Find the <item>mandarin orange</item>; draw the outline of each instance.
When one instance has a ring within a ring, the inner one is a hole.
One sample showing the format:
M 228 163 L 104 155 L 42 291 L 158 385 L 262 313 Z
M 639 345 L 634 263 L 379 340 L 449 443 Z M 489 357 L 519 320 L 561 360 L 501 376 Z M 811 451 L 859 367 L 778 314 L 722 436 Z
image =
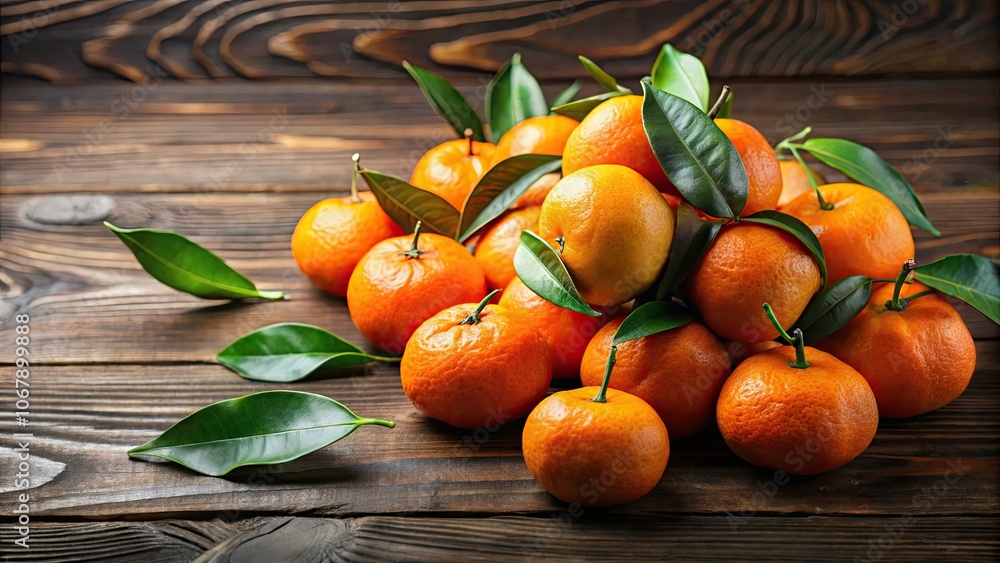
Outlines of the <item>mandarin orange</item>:
M 756 129 L 743 121 L 718 117 L 714 122 L 726 135 L 735 147 L 745 167 L 749 182 L 748 196 L 746 204 L 739 216 L 748 216 L 761 210 L 772 210 L 776 208 L 782 191 L 782 174 L 776 154 L 762 134 Z
M 805 170 L 797 160 L 791 159 L 779 159 L 779 165 L 781 170 L 782 182 L 782 186 L 781 195 L 778 201 L 777 209 L 781 209 L 800 195 L 813 190 L 813 186 L 810 182 Z M 812 167 L 808 167 L 809 173 L 813 178 L 817 186 L 826 184 L 824 177 Z
M 534 206 L 509 211 L 492 222 L 483 232 L 475 247 L 474 256 L 484 269 L 490 288 L 503 289 L 516 277 L 513 261 L 514 255 L 519 245 L 521 232 L 525 230 L 537 231 L 540 207 Z
M 492 165 L 495 145 L 472 140 L 470 131 L 467 139 L 458 139 L 444 142 L 428 150 L 416 164 L 411 175 L 409 183 L 417 187 L 431 192 L 441 197 L 458 210 L 462 210 L 465 201 L 477 183 Z

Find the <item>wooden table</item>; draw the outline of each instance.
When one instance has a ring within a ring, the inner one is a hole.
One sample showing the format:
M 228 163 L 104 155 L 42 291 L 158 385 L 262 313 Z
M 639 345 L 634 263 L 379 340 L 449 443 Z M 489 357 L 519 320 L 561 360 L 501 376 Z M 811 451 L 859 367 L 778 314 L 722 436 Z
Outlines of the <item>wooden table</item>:
M 892 3 L 709 2 L 460 2 L 370 3 L 248 2 L 227 13 L 202 2 L 100 0 L 62 5 L 15 51 L 11 37 L 26 38 L 41 2 L 2 3 L 3 87 L 0 103 L 0 267 L 4 399 L 0 449 L 0 554 L 7 560 L 278 561 L 280 553 L 326 549 L 328 560 L 679 559 L 993 560 L 999 557 L 1000 329 L 966 305 L 958 306 L 977 342 L 978 369 L 966 394 L 942 410 L 909 420 L 884 420 L 866 453 L 847 466 L 822 475 L 779 480 L 731 454 L 715 430 L 674 445 L 667 472 L 652 494 L 626 506 L 571 514 L 532 480 L 521 458 L 519 422 L 484 435 L 449 428 L 417 414 L 401 391 L 397 368 L 381 366 L 347 375 L 284 386 L 245 381 L 212 360 L 227 343 L 256 328 L 284 320 L 313 323 L 362 344 L 342 301 L 317 291 L 298 273 L 289 250 L 289 237 L 300 215 L 318 199 L 344 192 L 355 150 L 369 168 L 405 177 L 420 153 L 450 133 L 395 64 L 404 57 L 452 76 L 463 92 L 480 97 L 484 76 L 461 67 L 493 69 L 517 48 L 551 95 L 581 73 L 571 57 L 579 52 L 601 59 L 619 78 L 643 76 L 663 40 L 702 51 L 711 74 L 734 86 L 736 113 L 775 142 L 808 124 L 820 135 L 853 139 L 877 150 L 913 182 L 942 238 L 916 232 L 918 262 L 962 251 L 998 258 L 1000 216 L 996 5 L 927 1 L 886 39 L 877 22 L 893 22 Z M 124 453 L 203 405 L 252 392 L 282 387 L 335 397 L 362 415 L 394 419 L 396 429 L 363 428 L 344 441 L 293 462 L 210 479 L 173 464 L 130 461 Z M 102 226 L 101 222 L 176 230 L 212 249 L 264 288 L 286 290 L 290 300 L 261 303 L 204 302 L 161 286 L 142 271 L 126 248 Z M 15 473 L 13 432 L 31 431 L 30 550 L 14 546 Z M 30 314 L 31 403 L 28 429 L 13 425 L 14 316 Z

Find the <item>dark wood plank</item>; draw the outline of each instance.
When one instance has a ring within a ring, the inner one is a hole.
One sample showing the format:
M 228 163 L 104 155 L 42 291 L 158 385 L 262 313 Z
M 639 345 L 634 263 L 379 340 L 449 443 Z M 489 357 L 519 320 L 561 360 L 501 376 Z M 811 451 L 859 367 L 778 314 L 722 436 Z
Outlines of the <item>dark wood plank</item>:
M 180 418 L 209 403 L 259 391 L 287 386 L 249 382 L 218 365 L 116 365 L 50 366 L 42 359 L 31 375 L 31 455 L 53 462 L 56 470 L 49 481 L 31 489 L 33 518 L 157 518 L 181 516 L 211 518 L 232 510 L 240 515 L 295 514 L 345 517 L 378 514 L 545 514 L 566 510 L 566 505 L 549 496 L 531 479 L 520 454 L 521 423 L 507 424 L 497 432 L 456 430 L 419 415 L 401 392 L 397 368 L 379 366 L 338 377 L 303 382 L 292 387 L 333 397 L 362 415 L 395 419 L 397 428 L 363 428 L 335 445 L 284 465 L 239 469 L 226 478 L 203 477 L 173 463 L 128 460 L 125 451 L 156 436 Z M 685 514 L 800 515 L 897 515 L 915 511 L 916 499 L 927 497 L 919 506 L 920 515 L 988 515 L 1000 510 L 997 474 L 1000 469 L 1000 342 L 978 342 L 979 368 L 968 391 L 948 407 L 915 419 L 883 421 L 873 443 L 863 455 L 843 468 L 819 476 L 775 481 L 774 472 L 749 466 L 730 453 L 716 431 L 674 444 L 665 477 L 650 495 L 609 513 L 643 515 Z
M 0 307 L 3 312 L 0 328 L 10 327 L 16 312 L 32 315 L 33 353 L 49 363 L 129 363 L 209 361 L 227 344 L 250 331 L 275 322 L 298 321 L 321 325 L 359 344 L 363 341 L 348 317 L 345 301 L 315 290 L 297 270 L 289 248 L 290 235 L 301 214 L 319 198 L 313 193 L 263 194 L 197 194 L 85 196 L 4 196 L 0 214 L 0 234 L 4 242 L 0 255 L 6 296 Z M 288 301 L 235 304 L 200 300 L 165 287 L 143 272 L 128 249 L 99 223 L 105 219 L 124 227 L 163 228 L 183 233 L 217 253 L 264 288 L 288 291 Z M 940 240 L 918 232 L 918 260 L 925 262 L 947 254 L 966 251 L 997 258 L 1000 211 L 997 190 L 930 193 L 923 198 L 931 218 L 945 233 Z M 980 313 L 960 303 L 959 307 L 976 338 L 1000 337 L 1000 329 Z M 14 359 L 12 339 L 0 340 L 0 362 L 9 363 Z

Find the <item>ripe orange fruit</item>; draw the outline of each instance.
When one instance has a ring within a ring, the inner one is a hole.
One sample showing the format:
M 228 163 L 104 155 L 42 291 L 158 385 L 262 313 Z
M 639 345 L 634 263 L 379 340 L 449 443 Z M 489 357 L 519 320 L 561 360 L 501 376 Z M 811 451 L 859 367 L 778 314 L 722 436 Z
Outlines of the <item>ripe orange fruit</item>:
M 497 289 L 505 288 L 516 276 L 513 262 L 513 258 L 520 241 L 520 235 L 523 230 L 537 231 L 540 207 L 536 206 L 508 211 L 485 229 L 475 248 L 475 257 L 483 269 L 490 287 Z
M 416 234 L 388 239 L 377 244 L 361 259 L 348 284 L 347 300 L 350 316 L 359 330 L 372 345 L 393 354 L 402 353 L 409 338 L 423 322 L 447 307 L 480 300 L 487 292 L 485 275 L 481 267 L 464 246 L 453 240 L 436 234 L 419 234 L 419 225 Z
M 833 354 L 857 370 L 868 382 L 874 394 L 881 416 L 895 418 L 916 416 L 945 406 L 963 393 L 972 377 L 976 364 L 976 350 L 974 341 L 961 317 L 945 299 L 936 294 L 922 296 L 909 302 L 901 312 L 886 307 L 893 296 L 894 284 L 886 284 L 873 290 L 867 306 L 858 316 L 831 336 L 817 343 L 818 347 Z M 906 297 L 927 291 L 927 287 L 917 282 L 901 288 L 900 297 Z
M 674 217 L 669 205 L 655 187 L 634 170 L 620 165 L 596 165 L 578 170 L 560 180 L 544 200 L 539 219 L 539 235 L 555 248 L 564 247 L 561 256 L 581 295 L 587 302 L 601 306 L 613 306 L 632 300 L 652 285 L 664 265 L 672 243 L 674 228 Z
M 487 304 L 491 294 L 478 304 L 462 304 L 445 309 L 421 324 L 407 344 L 400 366 L 402 385 L 406 395 L 420 412 L 453 426 L 464 428 L 490 428 L 527 415 L 547 394 L 552 375 L 548 347 L 540 334 L 532 328 L 523 326 L 514 314 L 502 307 Z
M 765 302 L 772 303 L 782 326 L 790 326 L 799 317 L 811 298 L 820 288 L 820 270 L 808 249 L 793 236 L 775 228 L 749 223 L 737 223 L 724 226 L 699 264 L 683 284 L 689 303 L 700 312 L 706 325 L 723 338 L 752 344 L 775 339 L 779 334 L 759 305 Z
M 543 176 L 529 187 L 515 202 L 511 207 L 513 209 L 525 207 L 539 206 L 543 203 L 545 198 L 562 176 L 558 173 L 551 173 Z
M 525 285 L 519 278 L 515 277 L 500 296 L 499 305 L 520 317 L 522 325 L 536 329 L 541 333 L 549 346 L 553 367 L 553 377 L 558 379 L 575 378 L 580 374 L 581 362 L 591 338 L 607 320 L 607 316 L 593 317 L 557 306 L 540 297 Z
M 716 402 L 720 389 L 730 373 L 730 360 L 724 347 L 706 327 L 696 322 L 690 322 L 683 326 L 623 343 L 617 347 L 616 360 L 610 381 L 610 387 L 635 395 L 653 407 L 665 423 L 670 437 L 675 439 L 693 436 L 706 428 L 714 419 Z M 585 385 L 601 385 L 615 333 L 624 319 L 615 319 L 601 328 L 587 346 L 580 369 L 581 382 Z
M 551 494 L 562 501 L 589 506 L 611 506 L 636 500 L 651 491 L 661 479 L 669 457 L 669 443 L 667 430 L 656 411 L 638 397 L 613 389 L 607 390 L 605 403 L 590 400 L 599 392 L 598 386 L 556 392 L 541 402 L 529 415 L 522 432 L 522 446 L 525 462 L 533 478 Z
M 731 360 L 734 365 L 737 365 L 747 358 L 773 348 L 782 346 L 782 344 L 773 340 L 767 340 L 754 343 L 745 343 L 733 340 L 727 340 L 724 344 Z
M 580 169 L 597 164 L 616 164 L 626 166 L 641 174 L 660 191 L 680 195 L 666 175 L 655 156 L 647 138 L 642 123 L 642 107 L 643 97 L 638 95 L 623 95 L 606 100 L 592 110 L 569 136 L 563 154 L 563 175 L 566 176 Z
M 490 169 L 496 145 L 472 140 L 470 131 L 468 139 L 458 139 L 445 142 L 430 149 L 416 164 L 410 178 L 410 184 L 433 193 L 443 198 L 458 210 L 462 210 L 466 199 L 480 179 Z
M 813 191 L 813 188 L 804 169 L 797 160 L 778 160 L 781 171 L 782 181 L 782 188 L 777 207 L 780 210 L 790 202 L 801 194 Z M 822 175 L 809 166 L 809 171 L 818 186 L 826 184 L 826 182 Z
M 805 357 L 810 366 L 802 370 L 789 365 L 796 360 L 795 347 L 781 346 L 750 357 L 737 367 L 723 386 L 717 405 L 717 422 L 723 438 L 735 454 L 752 464 L 797 475 L 811 475 L 831 470 L 854 460 L 871 442 L 878 426 L 878 413 L 875 399 L 867 383 L 854 369 L 831 355 L 811 347 L 805 347 Z
M 814 190 L 801 195 L 784 207 L 782 211 L 803 221 L 815 233 L 823 248 L 828 270 L 828 286 L 850 275 L 861 274 L 873 278 L 894 278 L 899 269 L 899 265 L 914 256 L 914 242 L 910 228 L 905 218 L 889 198 L 875 190 L 856 183 L 839 183 L 820 186 L 819 190 L 826 202 L 834 207 L 828 211 L 821 208 Z
M 562 155 L 568 138 L 580 123 L 569 117 L 558 115 L 551 115 L 528 118 L 514 126 L 503 135 L 498 142 L 493 157 L 493 165 L 507 158 L 523 154 L 533 154 Z
M 734 145 L 745 167 L 749 182 L 748 199 L 740 216 L 747 216 L 762 210 L 772 210 L 776 208 L 782 191 L 782 174 L 776 154 L 762 134 L 758 130 L 744 122 L 735 119 L 717 118 L 714 122 L 726 135 Z
M 364 254 L 377 243 L 391 237 L 403 235 L 404 231 L 384 213 L 371 192 L 357 193 L 357 200 L 353 196 L 326 199 L 315 204 L 305 213 L 296 226 L 291 239 L 292 254 L 300 270 L 317 287 L 333 295 L 344 296 L 352 273 Z

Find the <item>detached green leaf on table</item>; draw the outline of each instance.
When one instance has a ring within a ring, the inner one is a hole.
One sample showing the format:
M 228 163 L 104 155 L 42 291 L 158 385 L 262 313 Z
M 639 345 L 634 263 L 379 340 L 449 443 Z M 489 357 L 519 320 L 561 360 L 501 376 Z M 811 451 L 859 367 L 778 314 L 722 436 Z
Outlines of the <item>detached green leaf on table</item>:
M 578 121 L 583 120 L 592 110 L 605 101 L 609 99 L 627 94 L 628 93 L 617 91 L 606 92 L 553 107 L 552 113 L 569 117 Z
M 583 84 L 578 80 L 576 80 L 568 87 L 554 98 L 550 105 L 551 107 L 560 106 L 569 103 L 576 95 L 580 90 Z
M 866 276 L 856 275 L 843 278 L 822 292 L 813 297 L 794 325 L 802 330 L 807 344 L 823 339 L 840 329 L 855 317 L 867 306 L 872 290 L 872 280 Z
M 818 265 L 821 276 L 821 282 L 820 287 L 825 287 L 828 275 L 823 250 L 817 237 L 807 225 L 798 219 L 782 212 L 771 210 L 763 210 L 741 219 L 741 221 L 766 225 L 780 229 L 797 238 L 812 254 Z
M 517 275 L 525 285 L 541 297 L 558 306 L 581 313 L 597 317 L 600 313 L 592 309 L 579 293 L 558 253 L 545 241 L 537 235 L 529 231 L 523 231 L 520 236 L 520 243 L 515 253 L 514 264 Z
M 284 293 L 277 291 L 261 291 L 247 278 L 229 266 L 215 254 L 179 234 L 170 231 L 147 229 L 122 229 L 106 221 L 104 225 L 112 231 L 133 253 L 143 269 L 160 282 L 170 287 L 204 299 L 228 299 L 237 300 L 249 298 L 281 299 Z
M 511 128 L 527 118 L 548 115 L 549 107 L 545 100 L 544 95 L 537 81 L 521 62 L 520 54 L 516 54 L 504 64 L 486 87 L 485 100 L 486 113 L 493 139 L 497 141 Z
M 403 66 L 415 81 L 436 113 L 445 119 L 457 134 L 459 138 L 464 138 L 466 128 L 472 130 L 474 140 L 482 142 L 486 140 L 481 120 L 476 112 L 466 100 L 451 84 L 448 80 L 432 72 L 411 65 L 403 60 Z
M 559 171 L 562 164 L 561 157 L 541 154 L 523 154 L 508 158 L 495 165 L 481 178 L 468 197 L 462 212 L 457 240 L 463 243 L 480 229 L 505 211 L 533 184 L 544 175 Z
M 360 426 L 374 424 L 394 428 L 395 422 L 359 417 L 339 402 L 317 394 L 293 391 L 266 391 L 215 403 L 199 410 L 179 421 L 154 440 L 128 451 L 128 457 L 149 456 L 169 459 L 205 475 L 222 476 L 241 466 L 278 464 L 290 461 L 322 448 L 347 436 Z
M 652 85 L 658 89 L 682 98 L 706 112 L 710 108 L 709 101 L 709 82 L 707 73 L 701 60 L 692 55 L 681 52 L 669 44 L 664 44 L 654 64 L 651 75 Z
M 218 355 L 218 361 L 247 379 L 272 382 L 291 382 L 300 380 L 316 372 L 340 368 L 355 368 L 378 361 L 397 362 L 400 358 L 371 355 L 327 330 L 312 325 L 296 323 L 281 323 L 268 326 L 247 334 L 232 343 Z
M 998 278 L 998 264 L 985 257 L 969 254 L 956 254 L 914 268 L 913 278 L 929 287 L 962 300 L 987 316 L 995 323 L 1000 324 L 1000 278 Z
M 398 178 L 369 170 L 362 170 L 361 174 L 376 198 L 383 211 L 401 227 L 408 232 L 413 232 L 417 222 L 422 222 L 424 228 L 444 236 L 453 237 L 459 225 L 460 213 L 440 196 L 414 186 Z
M 802 147 L 823 163 L 842 172 L 859 183 L 882 193 L 895 203 L 910 224 L 918 227 L 936 236 L 940 236 L 940 231 L 930 222 L 922 205 L 909 182 L 896 170 L 870 148 L 847 140 L 828 138 L 815 138 L 804 141 Z
M 691 310 L 669 301 L 654 301 L 643 305 L 632 311 L 623 321 L 615 333 L 612 345 L 616 346 L 628 341 L 633 340 L 682 326 L 693 320 L 694 316 Z
M 739 216 L 746 204 L 748 192 L 748 177 L 742 161 L 735 147 L 725 134 L 704 111 L 687 101 L 644 82 L 644 97 L 642 109 L 643 126 L 653 151 L 665 173 L 687 201 L 702 211 L 714 217 L 734 219 Z
M 619 85 L 616 79 L 599 67 L 595 62 L 584 56 L 580 55 L 578 58 L 588 72 L 600 85 L 613 92 L 616 91 L 625 94 L 631 94 L 632 90 L 626 87 Z
M 697 266 L 717 236 L 723 224 L 722 220 L 708 221 L 702 219 L 690 204 L 683 202 L 678 209 L 678 218 L 671 249 L 666 269 L 660 282 L 656 294 L 656 300 L 665 300 L 673 290 L 679 286 L 683 281 Z

